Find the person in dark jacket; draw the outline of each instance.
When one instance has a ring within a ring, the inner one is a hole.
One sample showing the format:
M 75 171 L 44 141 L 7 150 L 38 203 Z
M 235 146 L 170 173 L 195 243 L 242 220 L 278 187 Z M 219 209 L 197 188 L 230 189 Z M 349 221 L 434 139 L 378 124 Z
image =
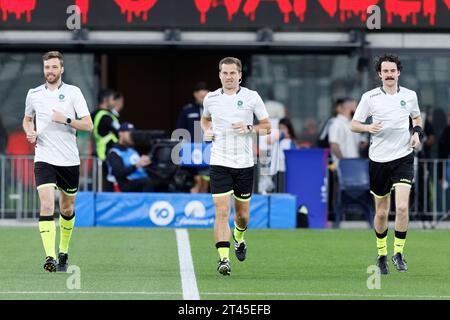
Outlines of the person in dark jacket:
M 109 149 L 107 157 L 108 171 L 109 176 L 113 176 L 119 187 L 121 192 L 152 192 L 154 189 L 154 184 L 144 168 L 152 163 L 148 155 L 140 155 L 133 147 L 133 142 L 131 133 L 134 129 L 134 127 L 131 123 L 125 122 L 119 127 L 119 142 Z
M 200 121 L 203 110 L 203 100 L 209 91 L 205 82 L 200 82 L 195 85 L 193 93 L 194 101 L 184 106 L 179 115 L 176 126 L 177 129 L 184 129 L 188 131 L 190 135 L 190 142 L 202 143 L 202 131 L 200 125 Z M 209 174 L 208 170 L 204 170 L 200 171 L 195 168 L 190 169 L 190 171 L 194 176 L 195 184 L 190 193 L 207 193 L 209 188 Z

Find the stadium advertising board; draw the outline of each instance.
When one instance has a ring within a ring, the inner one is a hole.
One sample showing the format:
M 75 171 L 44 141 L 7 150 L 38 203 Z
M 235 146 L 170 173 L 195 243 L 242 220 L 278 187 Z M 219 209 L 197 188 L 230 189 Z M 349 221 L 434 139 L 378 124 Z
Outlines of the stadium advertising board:
M 80 10 L 83 27 L 94 30 L 153 30 L 171 28 L 178 28 L 182 30 L 253 30 L 267 27 L 276 30 L 342 30 L 366 27 L 367 8 L 372 5 L 380 7 L 382 30 L 450 30 L 450 0 L 264 0 L 94 0 L 1 0 L 0 5 L 1 16 L 0 29 L 47 29 L 62 30 L 66 28 L 66 21 L 71 13 L 70 6 L 76 4 Z

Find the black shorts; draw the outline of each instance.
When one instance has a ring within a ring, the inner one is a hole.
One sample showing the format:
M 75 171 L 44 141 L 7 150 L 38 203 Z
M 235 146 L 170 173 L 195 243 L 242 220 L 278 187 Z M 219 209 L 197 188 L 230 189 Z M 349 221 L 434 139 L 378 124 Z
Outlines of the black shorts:
M 212 196 L 230 195 L 233 194 L 236 199 L 242 201 L 249 201 L 251 197 L 253 188 L 253 183 L 254 167 L 238 169 L 221 166 L 211 165 L 210 168 L 210 185 Z
M 62 192 L 69 196 L 73 196 L 77 193 L 78 189 L 79 181 L 79 165 L 75 166 L 56 166 L 49 164 L 45 162 L 36 162 L 34 169 L 36 183 L 37 189 L 46 185 L 52 185 L 57 188 Z
M 389 196 L 392 189 L 397 185 L 404 185 L 411 186 L 414 178 L 414 154 L 412 153 L 406 156 L 389 162 L 381 163 L 370 160 L 369 165 L 370 183 L 371 193 L 378 198 L 383 198 Z

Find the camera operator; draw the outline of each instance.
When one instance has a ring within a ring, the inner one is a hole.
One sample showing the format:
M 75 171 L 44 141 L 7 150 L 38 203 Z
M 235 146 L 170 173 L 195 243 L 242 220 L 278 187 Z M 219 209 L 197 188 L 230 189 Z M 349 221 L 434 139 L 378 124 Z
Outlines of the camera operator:
M 110 149 L 107 156 L 108 170 L 109 174 L 113 175 L 119 186 L 121 192 L 150 192 L 154 191 L 154 183 L 144 168 L 152 163 L 150 159 L 147 155 L 140 155 L 133 147 L 134 143 L 131 134 L 135 127 L 130 123 L 124 122 L 120 127 L 118 132 L 119 136 L 119 142 Z

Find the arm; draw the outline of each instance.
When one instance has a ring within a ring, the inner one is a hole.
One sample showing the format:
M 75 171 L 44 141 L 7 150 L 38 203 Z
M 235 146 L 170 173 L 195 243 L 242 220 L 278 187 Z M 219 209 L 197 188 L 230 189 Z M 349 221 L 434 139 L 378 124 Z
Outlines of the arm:
M 410 142 L 410 146 L 413 148 L 415 148 L 419 146 L 423 137 L 422 120 L 421 116 L 420 115 L 412 119 L 413 130 L 413 134 L 411 137 Z
M 71 119 L 71 123 L 69 124 L 72 128 L 83 131 L 92 131 L 93 127 L 93 124 L 90 115 L 86 115 L 88 116 L 83 117 L 80 119 Z M 67 123 L 67 117 L 62 113 L 58 111 L 54 110 L 53 109 L 52 121 L 62 124 L 66 125 Z
M 126 177 L 137 169 L 137 165 L 127 166 L 129 167 L 124 167 L 123 162 L 119 155 L 118 155 L 114 152 L 110 152 L 108 155 L 108 162 L 112 169 L 112 173 L 117 179 L 118 180 L 126 180 Z
M 367 132 L 373 134 L 374 134 L 380 131 L 382 127 L 380 122 L 376 122 L 369 125 L 368 124 L 364 124 L 359 121 L 353 119 L 351 122 L 350 127 L 351 131 L 358 133 L 363 133 Z
M 211 141 L 214 139 L 214 135 L 212 127 L 212 119 L 204 116 L 202 116 L 201 121 L 201 127 L 204 133 L 203 132 L 204 140 L 207 141 Z
M 269 118 L 264 118 L 266 119 L 261 119 L 259 122 L 259 124 L 254 126 L 254 132 L 258 133 L 260 135 L 269 135 L 271 132 L 271 124 Z
M 331 143 L 330 141 L 330 147 L 332 152 L 338 159 L 342 159 L 343 158 L 339 145 L 336 143 Z
M 33 117 L 28 116 L 24 116 L 23 121 L 23 127 L 25 134 L 26 132 L 27 140 L 31 143 L 35 143 L 36 141 L 36 132 L 34 129 Z

